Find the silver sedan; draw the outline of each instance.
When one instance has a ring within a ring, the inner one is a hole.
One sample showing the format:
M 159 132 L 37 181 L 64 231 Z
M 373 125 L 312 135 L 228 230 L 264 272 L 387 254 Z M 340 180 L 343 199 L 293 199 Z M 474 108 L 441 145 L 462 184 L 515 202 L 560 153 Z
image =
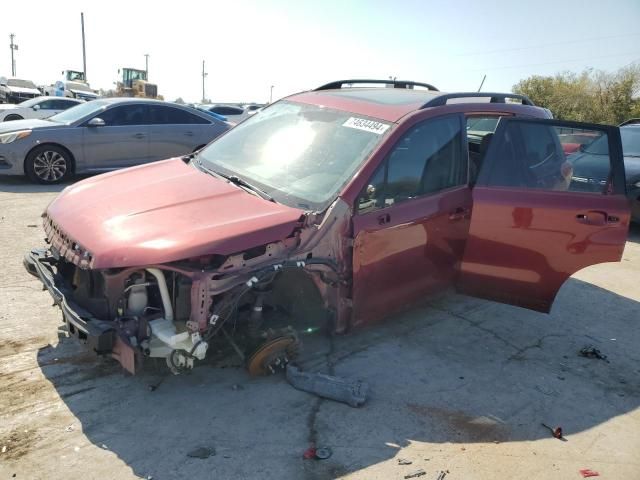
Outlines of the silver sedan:
M 131 98 L 110 98 L 84 103 L 44 120 L 19 120 L 0 124 L 0 174 L 11 175 L 25 175 L 35 182 L 49 184 L 61 182 L 75 173 L 86 173 L 103 172 L 188 154 L 201 148 L 230 128 L 230 124 L 216 119 L 205 113 L 163 101 Z

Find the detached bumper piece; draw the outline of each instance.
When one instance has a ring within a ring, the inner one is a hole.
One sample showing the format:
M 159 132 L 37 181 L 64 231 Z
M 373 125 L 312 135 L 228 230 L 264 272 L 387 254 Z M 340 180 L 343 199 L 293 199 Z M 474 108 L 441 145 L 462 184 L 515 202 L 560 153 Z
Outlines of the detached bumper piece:
M 57 261 L 46 249 L 35 249 L 25 255 L 23 263 L 29 273 L 39 278 L 63 313 L 63 319 L 67 325 L 70 333 L 98 354 L 108 354 L 112 353 L 116 340 L 116 333 L 111 323 L 98 319 L 71 300 L 71 290 L 62 277 L 56 273 L 53 267 Z

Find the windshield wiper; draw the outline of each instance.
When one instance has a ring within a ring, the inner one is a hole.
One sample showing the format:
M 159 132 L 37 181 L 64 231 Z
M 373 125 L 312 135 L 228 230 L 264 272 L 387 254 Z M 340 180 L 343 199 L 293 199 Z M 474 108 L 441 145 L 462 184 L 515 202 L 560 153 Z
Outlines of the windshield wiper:
M 264 191 L 254 185 L 239 177 L 235 175 L 225 175 L 218 172 L 214 172 L 218 175 L 224 178 L 230 182 L 234 184 L 247 190 L 247 189 L 261 197 L 271 202 L 276 203 L 275 199 Z
M 226 180 L 242 188 L 246 191 L 274 203 L 277 203 L 275 199 L 266 192 L 235 175 L 227 175 L 210 169 L 204 166 L 194 153 L 195 160 L 194 164 L 196 164 L 199 169 L 209 174 Z

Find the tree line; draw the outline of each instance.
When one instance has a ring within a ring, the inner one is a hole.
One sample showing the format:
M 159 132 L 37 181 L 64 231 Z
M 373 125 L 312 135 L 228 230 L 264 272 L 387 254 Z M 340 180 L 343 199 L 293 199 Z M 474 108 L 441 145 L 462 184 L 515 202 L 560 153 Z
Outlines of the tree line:
M 610 72 L 588 69 L 581 73 L 567 72 L 558 73 L 554 76 L 532 76 L 521 81 L 512 87 L 513 93 L 525 94 L 537 105 L 550 109 L 554 118 L 593 123 L 618 124 L 630 118 L 640 118 L 640 65 L 635 64 L 621 68 L 615 72 Z

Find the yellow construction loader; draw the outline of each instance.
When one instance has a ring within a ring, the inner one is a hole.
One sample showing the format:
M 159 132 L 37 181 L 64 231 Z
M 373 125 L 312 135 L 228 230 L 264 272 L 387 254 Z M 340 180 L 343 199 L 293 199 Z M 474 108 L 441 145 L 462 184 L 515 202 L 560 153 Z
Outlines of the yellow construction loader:
M 140 70 L 132 68 L 123 68 L 117 72 L 122 74 L 121 80 L 117 82 L 116 89 L 117 96 L 130 97 L 136 97 L 158 99 L 163 100 L 162 96 L 158 95 L 158 85 L 147 82 L 147 72 L 144 70 Z

